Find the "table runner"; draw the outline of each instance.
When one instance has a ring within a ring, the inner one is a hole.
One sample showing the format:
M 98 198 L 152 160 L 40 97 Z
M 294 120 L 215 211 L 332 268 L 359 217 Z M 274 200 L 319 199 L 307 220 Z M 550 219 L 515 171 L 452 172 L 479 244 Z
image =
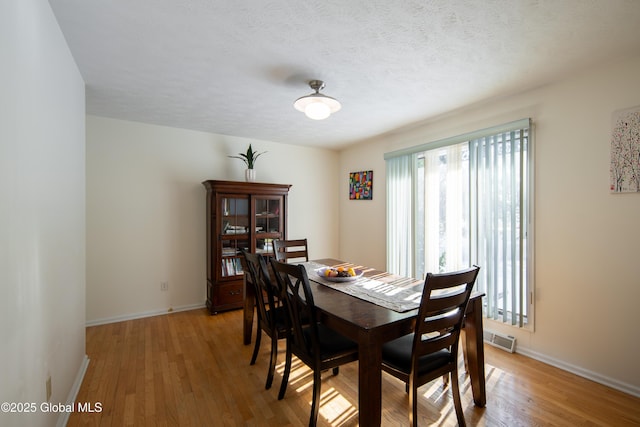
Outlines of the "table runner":
M 325 279 L 317 274 L 316 269 L 329 266 L 314 262 L 306 262 L 301 264 L 307 269 L 307 274 L 310 280 L 358 298 L 392 310 L 400 313 L 409 311 L 418 308 L 422 294 L 423 283 L 414 279 L 396 276 L 386 273 L 381 274 L 370 277 L 362 277 L 353 281 L 343 282 L 333 282 Z

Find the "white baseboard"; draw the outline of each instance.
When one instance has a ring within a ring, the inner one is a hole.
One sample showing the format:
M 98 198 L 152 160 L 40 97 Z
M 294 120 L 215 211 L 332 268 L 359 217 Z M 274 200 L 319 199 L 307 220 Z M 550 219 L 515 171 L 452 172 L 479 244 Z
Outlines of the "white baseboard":
M 117 316 L 106 318 L 92 320 L 85 323 L 86 327 L 94 326 L 125 321 L 130 320 L 160 315 L 169 314 L 173 312 L 187 311 L 206 307 L 204 303 L 199 304 L 194 304 L 170 308 L 172 309 L 160 309 L 139 313 Z
M 90 361 L 87 355 L 85 354 L 71 389 L 67 398 L 66 405 L 74 404 L 76 398 L 81 386 Z M 67 424 L 71 413 L 67 411 L 61 411 L 56 424 L 57 427 L 65 427 Z
M 545 355 L 525 348 L 517 347 L 515 352 L 531 358 L 572 373 L 585 378 L 636 397 L 640 397 L 640 387 L 617 380 L 585 369 Z

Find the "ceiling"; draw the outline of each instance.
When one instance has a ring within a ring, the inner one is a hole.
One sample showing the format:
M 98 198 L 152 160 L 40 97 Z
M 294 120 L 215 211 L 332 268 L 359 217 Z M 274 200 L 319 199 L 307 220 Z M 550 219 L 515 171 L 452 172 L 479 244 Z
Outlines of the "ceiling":
M 582 68 L 640 53 L 640 0 L 328 0 L 310 1 L 280 0 L 49 0 L 86 84 L 86 108 L 88 114 L 283 143 L 339 149 L 354 142 L 432 118 L 464 106 L 538 87 Z M 310 120 L 292 107 L 297 98 L 312 92 L 307 82 L 313 79 L 325 80 L 326 88 L 321 92 L 340 100 L 343 109 L 323 121 Z

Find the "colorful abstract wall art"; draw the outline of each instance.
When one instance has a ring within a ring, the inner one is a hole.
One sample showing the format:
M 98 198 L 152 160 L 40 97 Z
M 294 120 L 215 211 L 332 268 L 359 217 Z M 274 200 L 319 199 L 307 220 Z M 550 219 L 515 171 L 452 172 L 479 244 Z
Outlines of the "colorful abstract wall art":
M 640 106 L 629 109 L 618 111 L 613 114 L 613 124 L 611 144 L 610 187 L 611 193 L 640 192 Z
M 349 175 L 349 196 L 350 200 L 372 200 L 372 194 L 373 171 L 362 171 L 358 172 L 351 172 Z

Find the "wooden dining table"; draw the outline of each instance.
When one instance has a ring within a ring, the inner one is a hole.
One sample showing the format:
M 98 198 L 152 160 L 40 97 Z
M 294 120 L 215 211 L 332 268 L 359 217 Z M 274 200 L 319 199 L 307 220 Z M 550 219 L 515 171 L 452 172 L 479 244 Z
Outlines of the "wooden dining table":
M 418 309 L 402 312 L 395 311 L 328 287 L 313 280 L 314 275 L 309 272 L 310 285 L 321 322 L 358 343 L 359 353 L 358 392 L 359 416 L 359 424 L 363 426 L 380 426 L 382 410 L 382 355 L 381 348 L 384 343 L 412 332 Z M 475 406 L 485 407 L 486 402 L 482 315 L 482 293 L 473 292 L 465 316 L 465 329 L 463 347 L 467 369 L 470 379 Z M 246 345 L 251 342 L 255 300 L 255 294 L 252 286 L 244 286 L 243 340 Z M 399 276 L 373 269 L 353 265 L 334 259 L 320 259 L 313 262 L 328 266 L 353 266 L 364 271 L 364 277 L 374 277 L 378 280 L 396 280 Z

